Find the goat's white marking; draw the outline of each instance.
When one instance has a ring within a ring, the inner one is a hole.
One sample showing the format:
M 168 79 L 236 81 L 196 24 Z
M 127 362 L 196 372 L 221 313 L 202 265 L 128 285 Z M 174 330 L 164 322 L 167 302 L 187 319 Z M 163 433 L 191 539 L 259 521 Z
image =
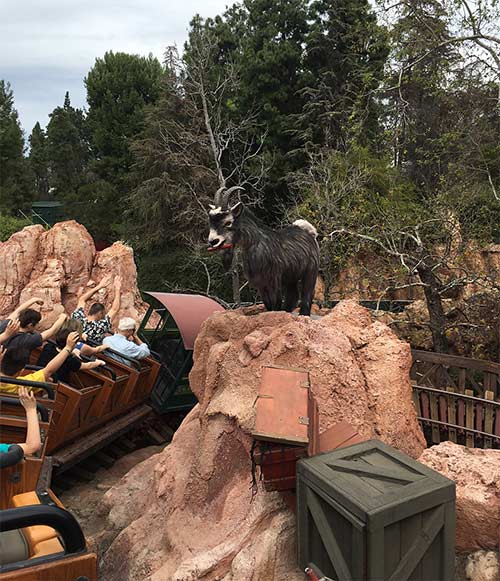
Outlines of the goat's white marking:
M 317 230 L 316 229 L 311 223 L 306 220 L 302 219 L 295 220 L 292 224 L 304 230 L 314 237 L 316 238 L 318 234 Z
M 223 212 L 221 207 L 217 207 L 210 205 L 211 208 L 214 208 L 209 211 L 209 214 L 213 216 L 219 214 Z
M 209 243 L 210 243 L 215 240 L 220 239 L 220 242 L 216 245 L 212 248 L 216 248 L 220 246 L 225 242 L 224 238 L 221 238 L 215 229 L 210 229 L 208 239 Z

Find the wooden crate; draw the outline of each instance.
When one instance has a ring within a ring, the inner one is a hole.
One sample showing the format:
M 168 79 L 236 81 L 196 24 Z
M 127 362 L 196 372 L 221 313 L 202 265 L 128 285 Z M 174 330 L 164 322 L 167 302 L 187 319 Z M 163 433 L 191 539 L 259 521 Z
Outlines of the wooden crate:
M 379 441 L 371 440 L 299 461 L 297 467 L 298 561 L 303 570 L 310 562 L 326 576 L 336 580 L 395 581 L 450 581 L 454 580 L 455 484 L 443 476 Z

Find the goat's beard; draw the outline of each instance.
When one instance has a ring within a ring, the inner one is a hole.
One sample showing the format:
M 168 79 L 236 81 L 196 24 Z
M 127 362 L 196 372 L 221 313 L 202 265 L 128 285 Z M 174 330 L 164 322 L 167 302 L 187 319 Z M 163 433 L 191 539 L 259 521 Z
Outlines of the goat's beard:
M 230 247 L 232 248 L 225 249 L 221 251 L 222 253 L 222 261 L 223 267 L 226 272 L 230 271 L 233 264 L 234 254 L 234 247 Z

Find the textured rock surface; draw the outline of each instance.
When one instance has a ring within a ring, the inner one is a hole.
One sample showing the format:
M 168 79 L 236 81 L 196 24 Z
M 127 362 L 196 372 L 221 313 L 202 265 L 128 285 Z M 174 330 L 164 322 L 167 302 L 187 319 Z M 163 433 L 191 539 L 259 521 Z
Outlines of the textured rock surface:
M 457 507 L 456 512 L 457 518 L 456 547 L 457 551 L 475 551 L 479 549 L 500 549 L 500 450 L 492 450 L 472 449 L 449 442 L 445 442 L 425 450 L 418 460 L 456 482 Z
M 469 555 L 467 559 L 465 571 L 467 581 L 498 581 L 500 578 L 500 560 L 498 552 L 488 551 L 479 551 Z
M 136 283 L 137 274 L 132 249 L 119 242 L 100 252 L 96 252 L 92 238 L 83 226 L 74 221 L 60 222 L 46 232 L 42 226 L 30 226 L 15 234 L 7 241 L 0 244 L 0 318 L 4 318 L 21 303 L 34 296 L 40 296 L 43 300 L 41 329 L 48 327 L 62 311 L 69 313 L 75 308 L 78 296 L 96 284 L 106 275 L 110 274 L 114 276 L 119 274 L 123 277 L 121 315 L 125 315 L 140 319 L 145 310 L 145 306 L 141 300 Z M 103 289 L 92 298 L 92 302 L 101 301 L 109 308 L 113 299 L 113 289 L 111 284 L 107 289 Z
M 372 322 L 367 312 L 354 303 L 341 303 L 328 317 L 317 320 L 280 313 L 264 313 L 250 316 L 241 310 L 215 315 L 204 324 L 196 342 L 194 366 L 190 378 L 192 388 L 200 402 L 186 418 L 171 443 L 164 451 L 133 468 L 120 483 L 105 493 L 105 504 L 109 510 L 105 543 L 116 536 L 102 561 L 102 575 L 107 581 L 141 579 L 181 581 L 194 579 L 236 581 L 304 580 L 303 574 L 295 568 L 295 526 L 293 517 L 277 493 L 266 493 L 260 485 L 253 499 L 251 488 L 250 433 L 254 423 L 254 405 L 259 385 L 262 366 L 271 364 L 308 368 L 319 407 L 321 431 L 343 419 L 350 421 L 364 436 L 375 436 L 415 457 L 421 454 L 424 444 L 412 404 L 408 373 L 411 362 L 410 350 L 384 325 Z

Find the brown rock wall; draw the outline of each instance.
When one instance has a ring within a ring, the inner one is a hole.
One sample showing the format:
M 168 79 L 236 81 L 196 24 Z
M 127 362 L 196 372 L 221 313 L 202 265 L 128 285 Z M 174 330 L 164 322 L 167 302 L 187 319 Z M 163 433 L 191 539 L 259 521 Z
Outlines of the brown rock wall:
M 137 273 L 131 248 L 119 242 L 100 252 L 96 251 L 92 238 L 83 226 L 74 221 L 60 222 L 47 231 L 41 226 L 30 226 L 15 234 L 7 241 L 0 244 L 0 319 L 5 317 L 21 303 L 36 295 L 43 299 L 41 329 L 48 328 L 61 312 L 71 313 L 76 306 L 79 295 L 96 284 L 106 275 L 121 275 L 123 279 L 121 308 L 119 316 L 130 316 L 138 320 L 142 317 L 146 307 L 142 301 L 137 286 Z M 112 284 L 92 297 L 92 302 L 99 301 L 110 307 L 114 297 Z
M 351 301 L 339 305 L 330 316 L 317 320 L 275 312 L 248 315 L 249 311 L 240 310 L 215 315 L 204 323 L 196 342 L 190 383 L 200 402 L 183 422 L 170 445 L 158 455 L 134 468 L 122 482 L 107 492 L 105 502 L 109 510 L 108 533 L 114 540 L 102 561 L 102 576 L 108 581 L 130 579 L 186 581 L 191 580 L 255 581 L 302 580 L 304 575 L 295 568 L 295 526 L 293 517 L 277 493 L 266 492 L 261 485 L 253 497 L 250 452 L 252 441 L 250 434 L 255 420 L 255 404 L 263 365 L 276 365 L 310 369 L 312 387 L 319 407 L 321 431 L 344 419 L 350 421 L 364 436 L 377 437 L 417 458 L 422 453 L 424 442 L 413 408 L 408 373 L 411 360 L 408 348 L 384 325 L 372 322 L 366 310 Z

